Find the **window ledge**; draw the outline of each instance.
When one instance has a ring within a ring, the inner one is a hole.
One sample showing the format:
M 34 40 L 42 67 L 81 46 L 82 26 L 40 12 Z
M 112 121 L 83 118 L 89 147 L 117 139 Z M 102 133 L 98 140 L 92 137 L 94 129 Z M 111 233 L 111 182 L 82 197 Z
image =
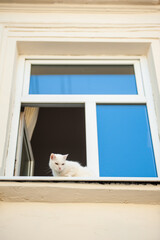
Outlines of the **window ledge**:
M 121 182 L 102 182 L 96 182 L 90 181 L 72 182 L 68 181 L 64 182 L 52 181 L 14 181 L 5 181 L 0 181 L 0 201 L 13 202 L 41 202 L 64 203 L 122 203 L 145 204 L 160 204 L 160 183 L 158 182 L 145 183 Z
M 89 4 L 88 0 L 76 0 L 76 3 L 75 0 L 65 1 L 67 0 L 38 0 L 40 1 L 34 0 L 12 0 L 12 3 L 16 3 L 16 4 L 20 3 L 25 4 L 31 4 L 29 3 L 36 4 L 64 4 L 68 5 L 73 4 L 80 4 L 78 5 L 87 4 L 87 5 Z M 105 4 L 103 5 L 110 4 L 143 4 L 145 5 L 152 4 L 156 5 L 159 4 L 159 0 L 118 0 L 120 1 L 114 0 L 101 0 L 101 1 L 100 5 Z M 97 4 L 99 4 L 99 1 L 97 0 L 92 0 L 90 3 L 90 5 Z M 10 3 L 10 0 L 0 0 L 0 3 Z

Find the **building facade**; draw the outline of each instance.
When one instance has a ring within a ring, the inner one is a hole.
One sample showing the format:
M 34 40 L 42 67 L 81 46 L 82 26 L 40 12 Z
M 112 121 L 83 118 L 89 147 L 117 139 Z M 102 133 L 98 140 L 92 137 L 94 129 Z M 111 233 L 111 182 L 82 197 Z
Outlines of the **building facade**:
M 0 225 L 1 229 L 0 234 L 1 239 L 51 239 L 55 238 L 82 239 L 129 239 L 160 240 L 160 146 L 159 142 L 160 128 L 160 10 L 159 1 L 142 0 L 120 1 L 49 1 L 28 1 L 6 1 L 0 0 L 0 131 Z M 87 165 L 94 173 L 94 178 L 56 178 L 50 176 L 43 171 L 48 165 L 49 152 L 53 144 L 55 151 L 72 151 L 72 157 L 83 158 L 82 165 Z M 54 85 L 50 80 L 50 75 L 54 81 Z M 46 150 L 48 155 L 42 155 Z

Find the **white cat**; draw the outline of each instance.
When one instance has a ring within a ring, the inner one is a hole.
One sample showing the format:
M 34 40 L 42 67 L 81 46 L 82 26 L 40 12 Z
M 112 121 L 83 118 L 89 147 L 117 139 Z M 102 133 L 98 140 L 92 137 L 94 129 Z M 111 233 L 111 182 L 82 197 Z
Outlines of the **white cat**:
M 70 161 L 66 160 L 68 155 L 57 154 L 51 153 L 49 163 L 49 167 L 51 168 L 53 175 L 53 176 L 68 177 L 93 177 L 93 173 L 86 167 L 82 167 L 78 162 Z

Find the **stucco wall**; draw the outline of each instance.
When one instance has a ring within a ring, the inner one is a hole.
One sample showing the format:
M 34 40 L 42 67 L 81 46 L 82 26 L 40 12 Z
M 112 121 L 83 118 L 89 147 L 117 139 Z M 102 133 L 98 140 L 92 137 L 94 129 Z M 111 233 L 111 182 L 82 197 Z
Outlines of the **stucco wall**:
M 0 108 L 4 115 L 0 119 L 0 167 L 4 175 L 5 160 L 8 159 L 10 168 L 10 160 L 13 155 L 12 150 L 8 152 L 8 146 L 14 149 L 15 140 L 10 139 L 10 134 L 12 115 L 12 106 L 14 102 L 11 96 L 14 92 L 15 86 L 10 86 L 15 82 L 14 77 L 16 53 L 17 59 L 23 55 L 50 55 L 55 54 L 60 56 L 62 53 L 68 55 L 70 50 L 72 50 L 73 55 L 77 56 L 85 54 L 92 55 L 102 56 L 106 54 L 113 56 L 150 55 L 150 69 L 152 80 L 156 82 L 154 89 L 156 90 L 155 99 L 159 103 L 160 75 L 159 65 L 160 53 L 160 46 L 159 42 L 160 34 L 160 21 L 159 6 L 135 6 L 134 8 L 130 6 L 109 6 L 111 7 L 102 6 L 92 7 L 88 5 L 79 7 L 76 10 L 71 6 L 65 9 L 65 6 L 59 6 L 51 5 L 44 6 L 26 5 L 25 8 L 20 5 L 11 5 L 2 4 L 0 7 L 0 57 L 1 61 L 0 70 Z M 11 186 L 4 191 L 4 187 L 0 192 L 0 240 L 39 239 L 37 240 L 45 239 L 90 240 L 160 240 L 160 205 L 146 205 L 146 195 L 151 198 L 159 202 L 159 190 L 155 189 L 140 189 L 141 185 L 136 186 L 136 192 L 139 196 L 138 200 L 133 187 L 127 187 L 128 194 L 124 191 L 118 191 L 120 186 L 116 186 L 117 191 L 112 191 L 111 187 L 105 192 L 103 188 L 96 192 L 98 197 L 99 202 L 108 197 L 112 203 L 73 203 L 70 199 L 72 191 L 66 187 L 49 192 L 47 186 L 44 186 L 43 193 L 37 186 L 28 193 L 26 182 L 24 186 Z M 30 199 L 35 200 L 36 187 L 40 201 L 48 201 L 58 194 L 57 201 L 64 201 L 64 194 L 70 203 L 22 202 L 14 202 L 17 199 L 27 200 L 28 194 Z M 118 198 L 124 202 L 127 196 L 133 201 L 144 204 L 113 204 Z M 86 184 L 82 194 L 86 196 L 86 191 L 92 199 L 94 193 L 88 190 Z M 70 49 L 63 46 L 65 41 L 70 44 Z M 80 195 L 76 194 L 77 201 L 81 201 Z M 94 41 L 98 41 L 94 45 L 90 44 Z M 90 42 L 83 46 L 84 41 Z M 19 65 L 18 69 L 24 68 Z M 7 197 L 9 192 L 11 198 Z M 157 110 L 159 105 L 157 102 Z
M 75 204 L 31 203 L 9 203 L 0 203 L 0 239 L 7 240 L 14 239 L 18 240 L 39 239 L 39 240 L 44 239 L 50 240 L 56 239 L 60 240 L 62 239 L 77 240 L 82 239 L 103 240 L 115 240 L 119 239 L 128 240 L 160 240 L 160 206 L 156 205 L 143 205 L 121 204 Z

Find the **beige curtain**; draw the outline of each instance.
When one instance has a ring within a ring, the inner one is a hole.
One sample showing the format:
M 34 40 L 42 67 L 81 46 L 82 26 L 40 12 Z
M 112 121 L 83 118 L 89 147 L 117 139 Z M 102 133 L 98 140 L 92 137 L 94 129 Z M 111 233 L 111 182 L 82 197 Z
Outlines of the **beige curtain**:
M 34 129 L 36 125 L 37 120 L 38 118 L 39 108 L 33 107 L 25 107 L 25 119 L 27 127 L 29 138 L 31 140 Z

